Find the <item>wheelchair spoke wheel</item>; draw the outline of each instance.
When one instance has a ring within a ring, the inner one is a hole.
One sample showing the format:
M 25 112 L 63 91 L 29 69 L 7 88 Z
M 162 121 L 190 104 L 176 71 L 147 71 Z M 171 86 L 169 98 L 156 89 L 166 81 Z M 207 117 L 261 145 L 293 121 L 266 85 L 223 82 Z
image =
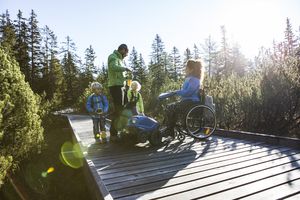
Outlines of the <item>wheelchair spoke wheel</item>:
M 187 112 L 187 114 L 185 120 L 185 124 L 188 134 L 194 138 L 199 139 L 203 139 L 208 137 L 212 135 L 215 130 L 216 126 L 216 119 L 214 111 L 209 107 L 204 105 L 197 105 L 193 107 Z

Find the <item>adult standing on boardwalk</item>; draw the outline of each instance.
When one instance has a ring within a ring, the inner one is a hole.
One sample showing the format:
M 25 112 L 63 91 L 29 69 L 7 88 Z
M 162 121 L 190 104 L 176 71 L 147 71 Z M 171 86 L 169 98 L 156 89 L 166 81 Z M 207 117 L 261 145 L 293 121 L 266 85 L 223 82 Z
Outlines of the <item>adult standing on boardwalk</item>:
M 121 44 L 108 58 L 108 85 L 110 93 L 112 98 L 114 109 L 110 130 L 110 141 L 114 142 L 118 139 L 117 136 L 116 121 L 120 114 L 123 108 L 123 107 L 127 102 L 127 97 L 125 93 L 124 95 L 122 89 L 124 82 L 126 79 L 123 73 L 125 71 L 131 71 L 127 68 L 123 66 L 123 60 L 128 54 L 128 48 L 126 44 Z

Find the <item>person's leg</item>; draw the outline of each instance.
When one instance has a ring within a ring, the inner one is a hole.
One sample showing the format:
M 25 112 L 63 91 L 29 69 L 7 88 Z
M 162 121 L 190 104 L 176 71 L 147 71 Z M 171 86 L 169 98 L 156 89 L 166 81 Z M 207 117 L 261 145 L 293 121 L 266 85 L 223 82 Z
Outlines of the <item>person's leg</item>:
M 174 103 L 168 104 L 166 110 L 166 121 L 167 129 L 169 136 L 171 136 L 173 138 L 175 137 L 175 133 L 174 130 L 177 119 L 177 114 L 176 112 L 177 104 L 176 102 Z
M 93 122 L 93 131 L 95 140 L 99 140 L 99 135 L 98 137 L 99 133 L 99 119 L 94 117 L 92 118 Z
M 115 126 L 117 118 L 118 118 L 122 109 L 122 86 L 111 86 L 113 87 L 109 87 L 110 93 L 112 98 L 114 109 L 111 120 L 110 134 L 112 138 L 117 136 L 117 130 Z
M 100 121 L 99 119 L 100 123 L 100 125 L 101 135 L 100 133 L 101 141 L 104 143 L 106 143 L 106 135 L 105 122 L 105 118 L 104 117 L 100 117 Z

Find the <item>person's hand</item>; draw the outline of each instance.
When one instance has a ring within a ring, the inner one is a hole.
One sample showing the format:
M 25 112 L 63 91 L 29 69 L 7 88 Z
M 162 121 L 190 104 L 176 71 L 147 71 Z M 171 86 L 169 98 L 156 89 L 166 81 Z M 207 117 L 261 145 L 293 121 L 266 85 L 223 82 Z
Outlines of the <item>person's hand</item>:
M 102 109 L 98 108 L 100 109 L 97 109 L 96 114 L 98 114 L 98 115 L 103 113 Z

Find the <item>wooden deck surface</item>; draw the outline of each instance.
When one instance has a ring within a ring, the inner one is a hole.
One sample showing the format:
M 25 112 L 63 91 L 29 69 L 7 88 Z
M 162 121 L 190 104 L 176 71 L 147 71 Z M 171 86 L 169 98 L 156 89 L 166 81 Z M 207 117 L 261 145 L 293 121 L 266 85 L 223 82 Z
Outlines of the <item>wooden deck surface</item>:
M 157 148 L 150 147 L 147 143 L 131 147 L 113 144 L 95 144 L 92 132 L 92 120 L 87 116 L 67 115 L 75 136 L 81 147 L 88 165 L 87 169 L 92 176 L 96 188 L 94 194 L 96 199 L 107 199 L 177 199 L 181 200 L 194 199 L 264 199 L 300 199 L 300 150 L 281 146 L 275 146 L 261 142 L 256 142 L 238 139 L 225 138 L 214 136 L 205 141 L 196 142 L 190 138 L 186 138 L 184 142 L 180 144 L 177 139 L 168 145 Z

